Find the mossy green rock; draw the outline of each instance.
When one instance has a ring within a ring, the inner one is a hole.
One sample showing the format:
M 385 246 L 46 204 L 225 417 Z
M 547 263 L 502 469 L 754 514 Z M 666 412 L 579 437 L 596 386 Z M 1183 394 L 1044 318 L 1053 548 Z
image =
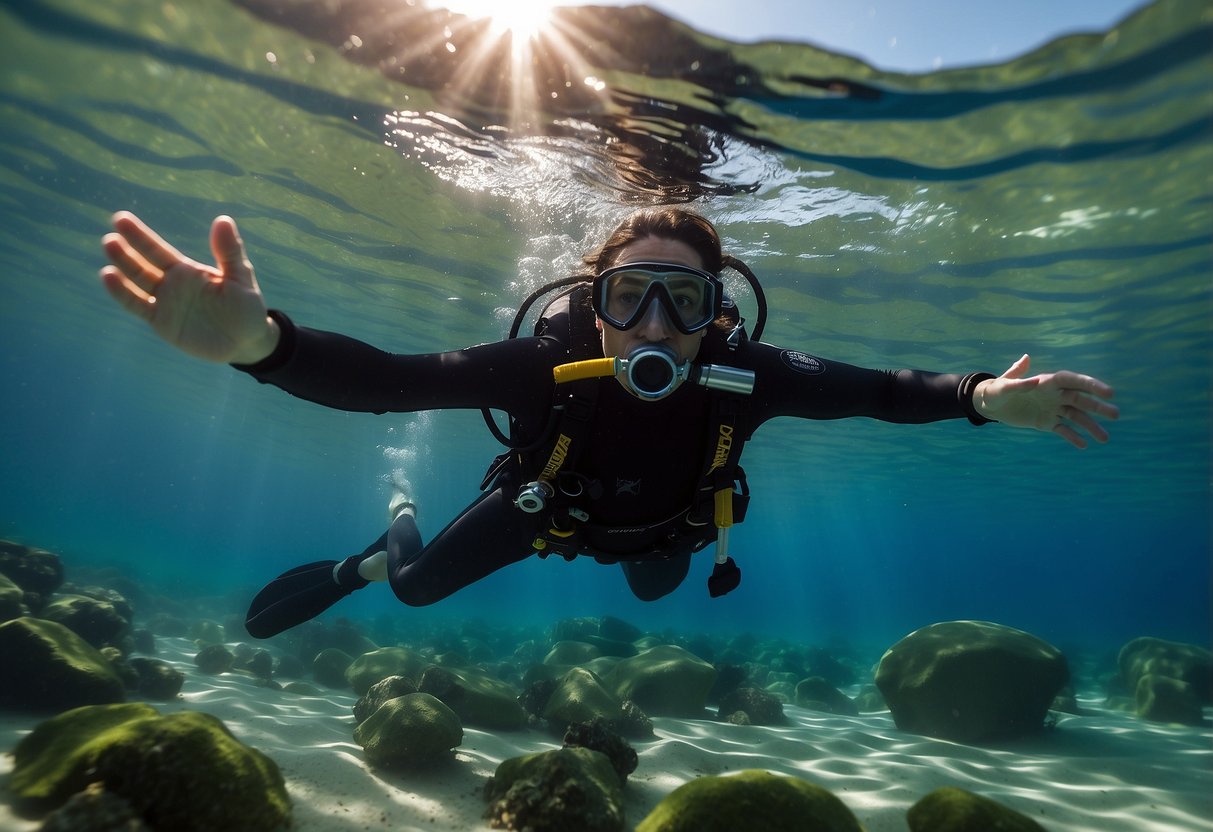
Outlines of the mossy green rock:
M 604 687 L 597 676 L 583 668 L 571 668 L 560 680 L 543 709 L 542 716 L 559 728 L 575 723 L 588 722 L 597 716 L 613 723 L 617 722 L 622 716 L 622 702 Z
M 988 798 L 953 787 L 944 787 L 929 793 L 910 808 L 907 817 L 910 832 L 1044 832 L 1043 828 L 1030 818 Z
M 621 782 L 607 755 L 582 747 L 568 747 L 504 760 L 485 786 L 485 797 L 491 802 L 486 814 L 494 828 L 546 830 L 575 830 L 579 832 L 622 832 L 625 823 Z
M 822 677 L 814 676 L 798 681 L 794 691 L 795 705 L 809 709 L 841 715 L 857 715 L 859 711 L 857 704 Z
M 463 731 L 459 717 L 448 707 L 432 695 L 424 693 L 413 693 L 386 701 L 354 729 L 354 739 L 363 747 L 369 762 L 384 767 L 411 767 L 435 759 L 449 756 L 451 750 L 462 743 Z
M 430 667 L 421 677 L 417 690 L 434 695 L 454 711 L 464 724 L 489 729 L 516 730 L 526 725 L 526 712 L 518 700 L 520 692 L 510 684 L 466 668 Z
M 125 687 L 119 675 L 97 649 L 66 627 L 55 622 L 23 616 L 0 624 L 0 654 L 3 658 L 4 670 L 0 674 L 0 706 L 43 711 L 56 711 L 83 705 L 119 703 L 125 700 Z
M 1192 685 L 1179 679 L 1156 674 L 1145 674 L 1138 679 L 1135 695 L 1136 712 L 1138 716 L 1149 721 L 1188 725 L 1200 725 L 1204 723 L 1202 705 Z
M 62 595 L 47 603 L 40 613 L 40 617 L 66 626 L 89 643 L 98 648 L 118 642 L 129 630 L 129 622 L 119 611 L 115 605 L 107 601 L 81 595 Z
M 885 651 L 874 678 L 900 730 L 962 742 L 978 742 L 1026 735 L 1041 731 L 1053 699 L 1069 680 L 1068 662 L 1057 648 L 1025 632 L 999 624 L 979 621 L 953 621 L 930 625 L 910 634 Z
M 8 621 L 21 616 L 24 612 L 23 604 L 24 592 L 19 586 L 5 575 L 0 572 L 0 621 Z
M 567 666 L 580 665 L 604 654 L 597 646 L 583 641 L 563 640 L 555 643 L 543 660 L 543 664 L 548 665 Z
M 278 765 L 263 754 L 238 742 L 220 720 L 208 714 L 186 711 L 163 716 L 145 703 L 88 706 L 70 710 L 40 724 L 16 746 L 9 787 L 16 796 L 32 806 L 48 810 L 95 782 L 104 782 L 106 790 L 128 801 L 152 828 L 180 832 L 267 832 L 290 823 L 290 803 Z
M 346 678 L 358 696 L 365 695 L 372 685 L 390 676 L 402 676 L 418 685 L 423 674 L 433 663 L 419 653 L 404 647 L 387 647 L 363 653 L 355 659 L 345 672 Z
M 1139 680 L 1146 675 L 1162 676 L 1180 680 L 1190 685 L 1193 694 L 1202 704 L 1213 704 L 1213 655 L 1209 650 L 1197 645 L 1169 641 L 1148 637 L 1141 637 L 1128 642 L 1118 654 L 1118 664 L 1126 690 L 1132 692 L 1138 689 Z
M 702 717 L 707 696 L 716 678 L 716 671 L 713 666 L 680 647 L 672 645 L 661 645 L 645 650 L 636 656 L 620 660 L 605 679 L 607 687 L 620 699 L 632 700 L 650 715 Z
M 313 676 L 317 682 L 328 687 L 338 689 L 346 689 L 350 686 L 347 674 L 354 661 L 350 655 L 336 648 L 327 648 L 322 650 L 313 658 L 312 665 Z
M 667 795 L 636 828 L 636 832 L 778 832 L 862 832 L 862 827 L 847 807 L 828 790 L 800 779 L 774 774 L 759 770 L 747 770 L 731 776 L 707 776 L 688 782 Z

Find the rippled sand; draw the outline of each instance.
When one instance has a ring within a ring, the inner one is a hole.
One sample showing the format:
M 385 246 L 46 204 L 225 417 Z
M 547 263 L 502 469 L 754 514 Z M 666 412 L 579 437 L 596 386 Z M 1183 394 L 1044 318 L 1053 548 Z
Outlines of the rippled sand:
M 1045 829 L 1075 832 L 1174 832 L 1213 829 L 1213 733 L 1210 729 L 1153 725 L 1079 697 L 1089 716 L 1064 716 L 1057 728 L 1033 738 L 991 747 L 975 747 L 902 733 L 887 712 L 840 718 L 785 705 L 790 725 L 782 727 L 736 726 L 707 720 L 653 718 L 657 740 L 636 745 L 641 763 L 624 788 L 628 823 L 637 824 L 665 794 L 694 777 L 758 768 L 801 777 L 830 789 L 851 809 L 869 832 L 905 832 L 905 811 L 924 794 L 944 785 L 958 786 L 999 801 L 1036 819 Z M 240 740 L 267 753 L 281 768 L 293 799 L 296 832 L 340 832 L 368 828 L 403 830 L 484 830 L 482 787 L 502 759 L 558 746 L 559 742 L 539 731 L 491 732 L 465 727 L 464 742 L 450 761 L 410 774 L 373 770 L 364 763 L 361 747 L 353 741 L 352 693 L 303 696 L 266 689 L 240 675 L 205 676 L 191 662 L 192 645 L 184 639 L 161 639 L 160 656 L 188 674 L 179 703 L 151 703 L 163 712 L 185 709 L 206 711 L 223 720 Z M 40 719 L 26 715 L 0 714 L 0 779 L 12 769 L 11 749 Z M 39 821 L 14 816 L 8 792 L 0 792 L 0 829 L 21 832 L 38 829 Z

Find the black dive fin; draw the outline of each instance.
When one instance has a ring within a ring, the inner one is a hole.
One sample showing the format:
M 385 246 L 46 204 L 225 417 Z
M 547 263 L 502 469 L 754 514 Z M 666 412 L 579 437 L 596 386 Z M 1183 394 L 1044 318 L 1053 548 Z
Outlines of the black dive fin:
M 312 619 L 352 592 L 356 588 L 341 586 L 334 582 L 333 571 L 338 561 L 328 560 L 303 565 L 282 574 L 263 588 L 252 601 L 245 622 L 246 629 L 253 638 L 265 639 Z

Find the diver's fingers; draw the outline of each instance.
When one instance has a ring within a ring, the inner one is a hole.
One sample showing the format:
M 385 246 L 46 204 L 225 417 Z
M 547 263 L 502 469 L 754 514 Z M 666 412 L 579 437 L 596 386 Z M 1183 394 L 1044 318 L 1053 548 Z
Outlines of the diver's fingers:
M 1109 435 L 1102 425 L 1086 412 L 1073 407 L 1068 407 L 1063 410 L 1063 417 L 1073 424 L 1083 429 L 1096 441 L 1100 443 L 1107 443 Z
M 231 280 L 247 288 L 256 289 L 256 283 L 252 266 L 247 256 L 245 248 L 234 219 L 229 216 L 223 215 L 216 218 L 212 224 L 210 238 L 211 248 L 220 272 L 226 280 Z
M 116 233 L 108 233 L 102 239 L 102 249 L 115 268 L 128 280 L 149 294 L 154 294 L 155 288 L 163 278 L 163 272 L 152 265 L 130 245 L 124 237 Z
M 1088 375 L 1076 373 L 1071 371 L 1064 370 L 1053 374 L 1052 381 L 1060 388 L 1067 391 L 1074 391 L 1105 400 L 1112 399 L 1116 393 L 1112 387 L 1099 379 Z
M 101 270 L 100 275 L 103 284 L 110 296 L 130 313 L 150 323 L 154 314 L 155 298 L 126 277 L 124 273 L 112 266 L 106 266 Z
M 119 211 L 113 215 L 112 222 L 117 233 L 152 266 L 164 273 L 175 264 L 189 260 L 134 214 L 128 211 Z
M 1059 422 L 1051 430 L 1060 436 L 1078 449 L 1085 449 L 1088 444 L 1084 438 L 1076 431 L 1071 427 L 1063 422 Z

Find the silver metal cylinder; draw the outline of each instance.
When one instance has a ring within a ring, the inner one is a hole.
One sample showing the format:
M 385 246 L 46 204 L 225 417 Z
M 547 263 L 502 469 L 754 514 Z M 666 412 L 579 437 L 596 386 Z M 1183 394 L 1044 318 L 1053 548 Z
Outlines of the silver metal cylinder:
M 745 395 L 752 394 L 755 381 L 755 373 L 751 371 L 722 365 L 702 365 L 698 370 L 698 383 L 709 388 Z

